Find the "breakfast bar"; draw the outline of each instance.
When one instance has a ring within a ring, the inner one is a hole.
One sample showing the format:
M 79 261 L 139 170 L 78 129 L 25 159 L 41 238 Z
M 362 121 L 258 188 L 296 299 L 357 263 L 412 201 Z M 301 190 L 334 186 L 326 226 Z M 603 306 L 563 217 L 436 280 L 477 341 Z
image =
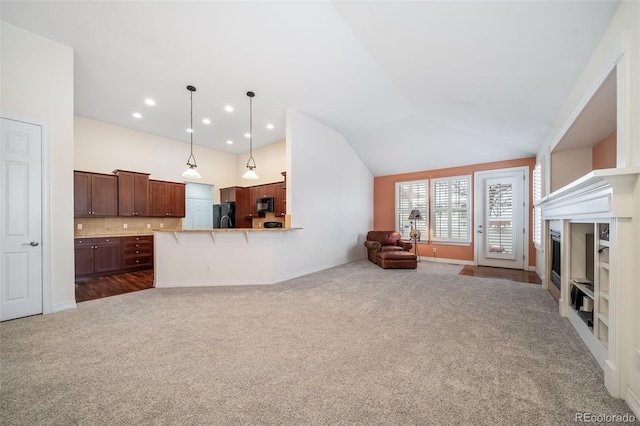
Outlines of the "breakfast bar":
M 294 245 L 298 243 L 300 228 L 249 228 L 239 229 L 228 228 L 224 229 L 195 229 L 181 230 L 159 229 L 154 232 L 154 284 L 156 288 L 240 285 L 273 284 L 287 279 L 278 251 L 284 245 Z

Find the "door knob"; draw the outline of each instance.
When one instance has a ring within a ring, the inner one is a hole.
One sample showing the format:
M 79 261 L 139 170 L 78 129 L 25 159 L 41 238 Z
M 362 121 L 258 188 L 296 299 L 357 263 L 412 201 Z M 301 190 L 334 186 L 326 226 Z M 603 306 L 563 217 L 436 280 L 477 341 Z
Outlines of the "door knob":
M 39 245 L 39 242 L 37 241 L 32 241 L 29 243 L 24 243 L 21 245 L 29 245 L 35 247 Z

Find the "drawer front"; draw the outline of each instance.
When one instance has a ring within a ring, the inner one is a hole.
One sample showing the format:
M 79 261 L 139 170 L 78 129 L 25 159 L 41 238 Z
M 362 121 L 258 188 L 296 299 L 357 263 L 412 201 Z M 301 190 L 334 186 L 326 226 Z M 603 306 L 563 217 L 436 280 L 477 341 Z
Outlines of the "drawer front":
M 152 251 L 153 249 L 153 244 L 152 244 L 148 242 L 137 242 L 135 243 L 124 243 L 123 247 L 125 251 L 130 250 L 148 250 Z
M 153 243 L 153 238 L 152 234 L 147 236 L 133 236 L 123 237 L 123 241 L 125 244 L 136 243 L 145 243 L 143 242 L 149 243 Z
M 74 245 L 77 246 L 88 246 L 93 245 L 95 244 L 95 240 L 92 238 L 77 238 L 75 239 L 74 240 Z
M 103 237 L 99 238 L 94 238 L 94 243 L 99 244 L 121 244 L 121 237 Z
M 145 255 L 143 256 L 128 256 L 123 259 L 123 268 L 131 268 L 147 266 L 153 266 L 153 255 Z
M 128 245 L 125 245 L 123 252 L 125 257 L 129 256 L 148 255 L 153 255 L 153 245 L 145 244 L 140 247 Z

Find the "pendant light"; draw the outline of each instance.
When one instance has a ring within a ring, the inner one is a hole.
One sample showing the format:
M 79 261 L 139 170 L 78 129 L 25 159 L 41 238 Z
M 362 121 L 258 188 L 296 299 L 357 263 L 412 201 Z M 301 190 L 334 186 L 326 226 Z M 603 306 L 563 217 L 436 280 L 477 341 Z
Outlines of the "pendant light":
M 256 93 L 250 91 L 246 93 L 250 100 L 250 130 L 249 134 L 250 142 L 250 157 L 248 161 L 246 166 L 248 170 L 242 175 L 242 178 L 249 179 L 259 179 L 259 177 L 255 171 L 256 165 L 255 161 L 252 155 L 252 139 L 253 135 L 252 126 L 252 100 Z
M 190 112 L 190 126 L 188 130 L 190 134 L 190 155 L 186 163 L 188 168 L 181 176 L 194 179 L 200 179 L 201 177 L 195 168 L 197 167 L 196 160 L 193 154 L 193 93 L 197 89 L 193 86 L 190 85 L 186 87 L 190 94 L 190 103 L 191 107 Z

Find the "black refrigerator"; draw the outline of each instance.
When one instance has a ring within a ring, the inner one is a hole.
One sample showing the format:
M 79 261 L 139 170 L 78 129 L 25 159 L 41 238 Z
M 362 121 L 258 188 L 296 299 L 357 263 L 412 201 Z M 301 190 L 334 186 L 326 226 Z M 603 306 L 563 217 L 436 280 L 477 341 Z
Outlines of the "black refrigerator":
M 223 203 L 221 204 L 213 204 L 213 228 L 236 228 L 235 207 L 235 203 Z

